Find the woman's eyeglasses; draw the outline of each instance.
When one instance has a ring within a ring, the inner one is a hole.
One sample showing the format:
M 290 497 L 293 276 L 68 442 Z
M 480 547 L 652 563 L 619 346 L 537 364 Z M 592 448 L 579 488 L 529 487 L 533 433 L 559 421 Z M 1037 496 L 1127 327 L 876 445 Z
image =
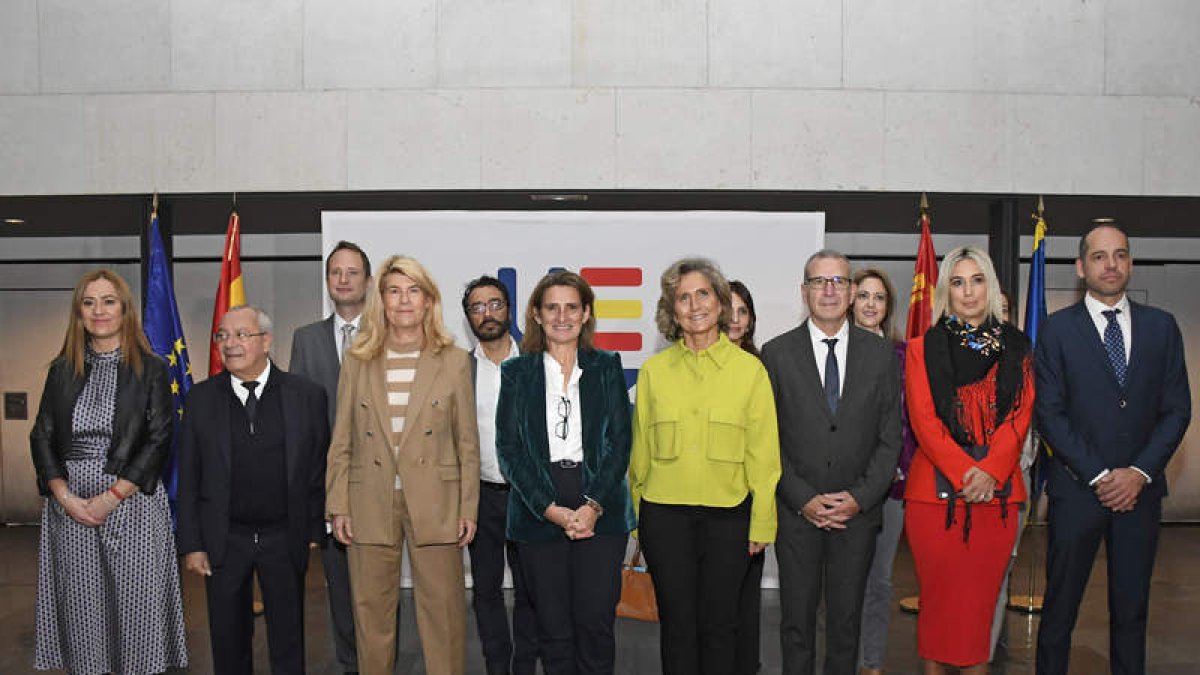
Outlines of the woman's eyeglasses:
M 570 399 L 560 396 L 557 408 L 557 413 L 560 419 L 556 424 L 554 431 L 556 436 L 562 440 L 567 440 L 569 429 L 569 420 L 571 409 L 571 403 Z

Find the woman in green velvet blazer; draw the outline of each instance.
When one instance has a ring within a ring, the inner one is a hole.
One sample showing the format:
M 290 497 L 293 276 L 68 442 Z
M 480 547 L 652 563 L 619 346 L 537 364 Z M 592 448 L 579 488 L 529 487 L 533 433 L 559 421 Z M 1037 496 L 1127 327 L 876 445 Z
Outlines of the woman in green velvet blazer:
M 615 659 L 614 612 L 620 595 L 620 571 L 629 533 L 636 522 L 626 479 L 631 443 L 629 400 L 619 355 L 592 347 L 594 296 L 586 281 L 574 273 L 563 271 L 548 275 L 537 284 L 527 306 L 522 355 L 504 362 L 496 420 L 496 445 L 501 470 L 510 485 L 506 536 L 517 543 L 521 572 L 536 614 L 543 667 L 547 674 L 612 674 Z

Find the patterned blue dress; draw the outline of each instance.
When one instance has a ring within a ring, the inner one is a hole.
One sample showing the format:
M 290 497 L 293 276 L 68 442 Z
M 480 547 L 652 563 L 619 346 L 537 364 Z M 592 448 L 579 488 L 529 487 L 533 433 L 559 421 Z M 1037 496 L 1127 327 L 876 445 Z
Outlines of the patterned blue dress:
M 152 494 L 136 493 L 122 502 L 97 529 L 74 521 L 53 497 L 45 499 L 40 537 L 36 619 L 35 669 L 63 669 L 74 675 L 145 675 L 188 665 L 179 577 L 167 495 L 160 483 Z M 104 472 L 107 451 L 112 440 L 120 351 L 98 354 L 88 350 L 86 357 L 91 371 L 75 406 L 72 421 L 73 443 L 66 460 L 70 492 L 88 499 L 107 490 L 117 478 Z

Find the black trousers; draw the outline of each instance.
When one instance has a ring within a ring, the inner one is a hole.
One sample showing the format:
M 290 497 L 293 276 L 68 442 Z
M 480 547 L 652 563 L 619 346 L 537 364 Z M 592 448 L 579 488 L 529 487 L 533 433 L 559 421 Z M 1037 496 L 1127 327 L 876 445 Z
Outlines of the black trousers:
M 867 576 L 874 556 L 875 542 L 880 526 L 870 527 L 861 522 L 852 524 L 845 530 L 826 531 L 812 525 L 802 516 L 792 512 L 780 503 L 778 508 L 779 526 L 776 548 L 780 577 L 781 619 L 780 632 L 783 673 L 787 675 L 813 675 L 816 671 L 816 628 L 818 607 L 823 596 L 825 603 L 825 665 L 823 672 L 831 674 L 856 673 L 862 608 Z
M 588 539 L 571 540 L 564 536 L 551 542 L 518 543 L 521 571 L 536 618 L 542 666 L 545 675 L 613 675 L 615 666 L 615 614 L 621 587 L 620 573 L 628 539 L 627 535 L 596 535 Z M 552 471 L 557 490 L 556 504 L 576 509 L 582 504 L 580 468 L 564 469 L 555 466 Z
M 520 571 L 519 552 L 515 543 L 506 540 L 506 518 L 509 489 L 499 489 L 491 483 L 482 483 L 480 491 L 477 532 L 469 548 L 473 584 L 472 599 L 487 675 L 534 675 L 537 655 L 537 624 Z M 502 589 L 506 559 L 512 574 L 515 597 L 511 632 Z
M 307 561 L 298 569 L 289 554 L 285 530 L 276 530 L 258 533 L 237 530 L 229 534 L 223 564 L 212 567 L 212 575 L 206 579 L 206 586 L 214 675 L 248 675 L 252 673 L 254 623 L 252 581 L 257 572 L 265 610 L 271 671 L 273 675 L 301 675 L 305 672 L 304 659 L 303 615 L 304 582 Z
M 739 506 L 726 508 L 656 504 L 642 499 L 640 511 L 639 535 L 653 581 L 660 615 L 660 649 L 663 675 L 728 675 L 735 672 L 736 647 L 739 619 L 739 600 L 750 561 L 748 554 L 750 503 L 749 498 Z
M 761 583 L 766 557 L 765 551 L 751 557 L 743 581 L 739 599 L 737 638 L 735 647 L 736 655 L 735 661 L 736 665 L 735 673 L 739 675 L 752 675 L 760 670 L 761 662 Z
M 1139 675 L 1145 672 L 1147 623 L 1150 588 L 1160 526 L 1162 494 L 1142 492 L 1133 511 L 1117 514 L 1102 506 L 1090 490 L 1079 490 L 1067 497 L 1051 496 L 1049 504 L 1047 583 L 1038 636 L 1036 663 L 1038 675 L 1063 675 L 1067 674 L 1072 632 L 1100 542 L 1106 543 L 1110 640 L 1109 655 L 1111 672 L 1115 675 Z

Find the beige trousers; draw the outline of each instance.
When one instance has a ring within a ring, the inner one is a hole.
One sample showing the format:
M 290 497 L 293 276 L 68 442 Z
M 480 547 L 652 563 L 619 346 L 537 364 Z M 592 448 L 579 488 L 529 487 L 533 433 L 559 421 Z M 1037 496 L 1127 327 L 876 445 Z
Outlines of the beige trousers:
M 413 546 L 407 534 L 411 529 L 411 521 L 403 493 L 395 500 L 396 520 L 401 526 L 394 546 L 354 544 L 347 548 L 359 670 L 364 675 L 392 675 L 395 661 L 398 609 L 401 588 L 402 546 L 407 544 L 413 580 L 417 624 L 427 675 L 463 675 L 465 670 L 466 604 L 462 550 L 454 545 Z

